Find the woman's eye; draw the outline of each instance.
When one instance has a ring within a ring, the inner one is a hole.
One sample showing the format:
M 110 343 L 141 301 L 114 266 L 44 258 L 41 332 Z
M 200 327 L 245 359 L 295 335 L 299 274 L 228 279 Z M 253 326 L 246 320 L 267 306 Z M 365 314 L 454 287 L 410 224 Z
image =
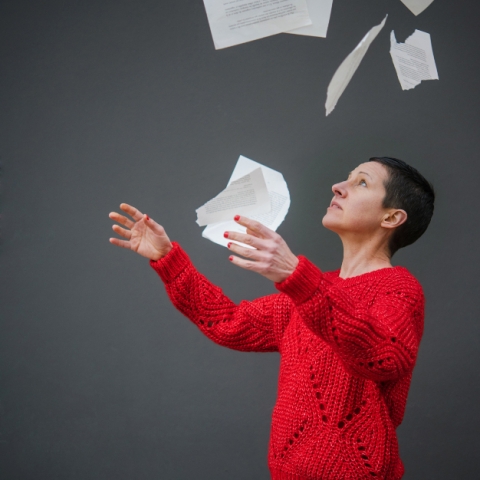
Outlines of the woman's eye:
M 363 186 L 367 186 L 367 185 L 365 180 L 362 180 L 358 183 Z

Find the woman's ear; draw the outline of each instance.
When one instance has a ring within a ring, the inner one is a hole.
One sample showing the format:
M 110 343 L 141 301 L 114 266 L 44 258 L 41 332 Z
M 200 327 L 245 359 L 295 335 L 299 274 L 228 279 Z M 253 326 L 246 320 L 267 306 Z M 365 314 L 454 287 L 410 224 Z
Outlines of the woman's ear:
M 401 225 L 406 222 L 407 218 L 407 214 L 404 210 L 400 209 L 392 209 L 384 216 L 381 225 L 382 227 L 392 229 L 397 227 Z

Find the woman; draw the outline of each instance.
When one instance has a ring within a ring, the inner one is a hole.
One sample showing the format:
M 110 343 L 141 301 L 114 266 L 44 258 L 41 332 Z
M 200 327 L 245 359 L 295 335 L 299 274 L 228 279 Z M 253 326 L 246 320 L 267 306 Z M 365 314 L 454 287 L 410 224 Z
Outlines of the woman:
M 232 254 L 229 259 L 235 265 L 258 273 L 273 281 L 280 293 L 236 305 L 197 271 L 179 245 L 170 241 L 163 227 L 133 207 L 123 203 L 120 208 L 134 220 L 112 212 L 109 217 L 125 227 L 114 225 L 112 229 L 124 239 L 111 238 L 111 243 L 134 251 L 150 259 L 150 264 L 159 274 L 174 305 L 197 325 L 202 332 L 218 344 L 241 351 L 279 351 L 281 356 L 278 396 L 273 413 L 268 459 L 272 480 L 326 480 L 379 478 L 389 480 L 399 480 L 405 472 L 398 453 L 396 429 L 402 420 L 414 365 L 423 331 L 424 298 L 421 286 L 405 268 L 391 266 L 391 257 L 398 249 L 414 242 L 425 232 L 433 213 L 434 195 L 432 187 L 418 171 L 400 160 L 384 157 L 374 157 L 351 172 L 347 179 L 333 186 L 333 199 L 323 219 L 323 225 L 338 234 L 343 244 L 344 253 L 341 269 L 324 273 L 303 256 L 295 256 L 280 236 L 262 225 L 245 217 L 236 216 L 235 221 L 247 228 L 247 233 L 225 232 Z M 246 244 L 254 248 L 246 248 L 235 242 Z

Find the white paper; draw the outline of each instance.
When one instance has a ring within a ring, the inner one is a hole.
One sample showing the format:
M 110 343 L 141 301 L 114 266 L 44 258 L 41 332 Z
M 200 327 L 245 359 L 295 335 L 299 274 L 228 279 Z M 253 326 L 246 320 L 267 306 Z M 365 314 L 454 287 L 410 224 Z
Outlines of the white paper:
M 333 0 L 307 0 L 307 5 L 312 23 L 311 25 L 286 32 L 286 33 L 311 36 L 326 38 L 331 12 Z
M 220 49 L 266 37 L 311 24 L 311 20 L 308 11 L 306 0 L 204 0 L 205 7 L 214 43 L 216 49 Z
M 408 8 L 416 15 L 418 15 L 426 9 L 434 0 L 401 0 L 404 5 Z
M 390 53 L 401 85 L 403 90 L 408 90 L 413 88 L 419 84 L 424 80 L 438 80 L 439 78 L 434 58 L 433 53 L 430 35 L 422 31 L 416 30 L 413 34 L 406 39 L 405 43 L 397 43 L 395 36 L 394 31 L 391 32 L 391 46 Z
M 388 14 L 381 23 L 373 28 L 368 32 L 357 46 L 344 60 L 335 73 L 328 87 L 326 105 L 325 104 L 327 117 L 334 109 L 338 100 L 344 91 L 360 64 L 373 40 L 375 39 L 384 26 L 388 16 Z
M 236 214 L 246 215 L 250 214 L 267 213 L 271 211 L 271 202 L 261 168 L 257 168 L 251 172 L 232 182 L 218 195 L 197 210 L 197 222 L 199 226 L 205 226 L 211 224 L 229 220 Z
M 240 156 L 229 181 L 228 185 L 247 174 L 260 167 L 264 177 L 271 203 L 271 211 L 268 213 L 252 214 L 246 215 L 250 218 L 260 222 L 272 230 L 276 230 L 283 221 L 289 209 L 290 203 L 290 194 L 286 183 L 281 173 L 243 156 Z M 233 231 L 245 233 L 246 229 L 232 220 L 209 225 L 203 230 L 202 236 L 222 246 L 227 246 L 229 240 L 225 239 L 223 235 L 225 231 Z

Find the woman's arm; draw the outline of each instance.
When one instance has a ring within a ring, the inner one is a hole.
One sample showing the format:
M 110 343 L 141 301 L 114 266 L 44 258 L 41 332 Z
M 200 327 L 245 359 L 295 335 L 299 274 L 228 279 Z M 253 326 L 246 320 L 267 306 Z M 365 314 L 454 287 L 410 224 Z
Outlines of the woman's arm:
M 150 262 L 164 282 L 168 294 L 174 306 L 192 321 L 208 337 L 217 344 L 233 349 L 243 351 L 278 351 L 281 337 L 289 319 L 293 305 L 290 299 L 281 293 L 260 298 L 251 302 L 243 301 L 238 305 L 231 301 L 221 290 L 196 270 L 187 255 L 179 245 L 174 242 L 173 248 L 169 254 L 160 260 Z
M 149 259 L 152 266 L 164 281 L 167 292 L 173 304 L 193 322 L 197 325 L 202 332 L 218 344 L 237 350 L 248 351 L 278 351 L 281 336 L 288 321 L 293 304 L 287 296 L 279 294 L 261 298 L 251 302 L 241 302 L 238 306 L 224 295 L 221 289 L 210 282 L 196 270 L 187 255 L 178 244 L 170 242 L 163 227 L 130 205 L 123 204 L 119 207 L 131 216 L 133 220 L 112 211 L 109 217 L 127 228 L 114 225 L 112 229 L 126 240 L 111 238 L 110 243 L 129 249 Z

